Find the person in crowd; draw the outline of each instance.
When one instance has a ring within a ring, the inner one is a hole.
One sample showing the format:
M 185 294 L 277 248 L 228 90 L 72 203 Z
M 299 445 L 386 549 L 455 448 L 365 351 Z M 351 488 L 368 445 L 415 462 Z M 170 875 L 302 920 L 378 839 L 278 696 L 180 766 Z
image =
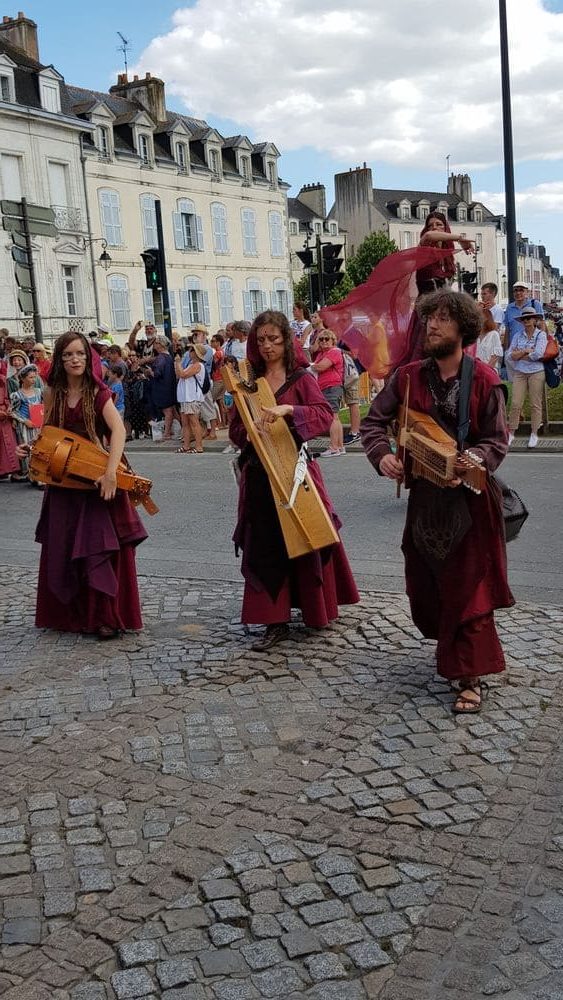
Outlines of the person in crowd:
M 303 344 L 310 336 L 313 332 L 309 310 L 307 306 L 302 301 L 296 301 L 293 307 L 293 318 L 290 324 L 290 327 L 295 337 Z
M 230 335 L 227 340 L 224 348 L 225 362 L 229 363 L 238 362 L 246 358 L 246 344 L 251 325 L 248 321 L 240 320 L 227 325 L 228 331 Z
M 127 364 L 124 358 L 122 348 L 118 345 L 112 344 L 107 350 L 107 358 L 110 370 L 116 367 L 120 370 L 121 376 L 123 379 L 127 373 Z
M 203 454 L 201 415 L 204 398 L 203 386 L 205 371 L 206 348 L 202 343 L 190 344 L 182 360 L 176 358 L 175 367 L 175 373 L 178 380 L 177 389 L 177 398 L 180 410 L 182 433 L 182 445 L 177 449 L 177 453 L 196 454 Z M 195 448 L 190 447 L 193 439 L 195 443 Z
M 146 436 L 149 430 L 147 419 L 147 414 L 144 403 L 148 377 L 141 364 L 141 360 L 137 354 L 133 352 L 128 360 L 128 367 L 123 382 L 125 401 L 125 408 L 124 417 L 127 435 L 127 439 L 138 439 Z
M 20 463 L 16 451 L 17 441 L 12 419 L 12 412 L 6 374 L 0 371 L 0 482 L 10 481 L 12 476 L 20 476 Z
M 538 322 L 539 329 L 546 330 L 542 304 L 530 296 L 530 290 L 527 282 L 518 280 L 513 286 L 513 301 L 508 304 L 504 313 L 503 323 L 505 332 L 504 338 L 506 373 L 509 381 L 513 381 L 513 364 L 509 349 L 515 336 L 520 334 L 522 330 L 519 320 L 525 307 L 531 307 L 542 317 Z
M 312 361 L 318 350 L 318 336 L 320 332 L 326 329 L 324 322 L 319 312 L 315 310 L 310 317 L 311 331 L 302 343 L 302 346 Z
M 30 361 L 36 366 L 38 374 L 43 384 L 46 384 L 51 362 L 46 346 L 42 343 L 34 343 L 33 347 L 30 353 Z
M 498 286 L 492 282 L 486 282 L 481 286 L 480 293 L 480 303 L 483 309 L 490 310 L 496 330 L 500 333 L 504 320 L 504 309 L 495 301 L 498 294 Z
M 514 601 L 508 585 L 501 488 L 489 474 L 484 490 L 479 494 L 463 488 L 464 469 L 458 463 L 449 488 L 443 488 L 422 477 L 413 478 L 410 457 L 392 453 L 387 427 L 397 418 L 408 391 L 408 406 L 413 410 L 435 417 L 455 440 L 458 436 L 459 421 L 460 377 L 465 348 L 475 342 L 481 330 L 480 308 L 468 295 L 443 289 L 424 297 L 417 306 L 426 331 L 425 349 L 427 357 L 395 371 L 382 391 L 378 394 L 362 424 L 362 440 L 368 459 L 379 474 L 406 485 L 410 489 L 402 548 L 405 559 L 406 587 L 414 623 L 426 638 L 437 639 L 436 670 L 457 689 L 453 710 L 458 713 L 478 713 L 487 688 L 481 676 L 505 671 L 504 656 L 494 622 L 493 610 L 513 605 Z M 475 359 L 469 395 L 470 425 L 466 443 L 468 450 L 482 459 L 488 473 L 493 473 L 504 458 L 509 444 L 502 385 L 494 369 Z
M 151 374 L 148 390 L 148 403 L 150 420 L 159 420 L 162 412 L 164 418 L 164 429 L 163 440 L 171 440 L 173 436 L 172 432 L 173 422 L 176 415 L 176 381 L 174 360 L 169 352 L 169 342 L 163 334 L 159 334 L 154 338 L 153 345 L 154 356 L 145 361 L 146 366 Z
M 252 648 L 265 651 L 288 636 L 291 607 L 301 608 L 304 624 L 321 629 L 338 616 L 338 605 L 356 603 L 359 597 L 342 543 L 293 559 L 288 558 L 268 477 L 248 437 L 241 418 L 236 410 L 232 417 L 229 434 L 234 445 L 242 449 L 237 461 L 240 474 L 239 508 L 234 540 L 237 549 L 242 551 L 242 571 L 245 581 L 242 614 L 243 623 L 267 625 L 265 635 Z M 294 338 L 286 316 L 276 311 L 266 311 L 255 318 L 248 340 L 248 358 L 257 377 L 264 377 L 276 398 L 276 405 L 263 409 L 258 427 L 261 434 L 268 434 L 271 424 L 282 419 L 287 422 L 298 445 L 327 432 L 332 419 L 331 408 L 321 393 L 316 379 L 307 374 L 306 359 Z M 340 527 L 316 461 L 309 461 L 308 470 L 336 527 Z
M 534 449 L 538 443 L 538 431 L 542 423 L 542 406 L 545 382 L 545 372 L 542 360 L 547 344 L 547 335 L 539 325 L 543 320 L 543 313 L 537 312 L 533 306 L 524 306 L 517 321 L 521 331 L 513 337 L 507 352 L 507 359 L 511 365 L 513 386 L 509 422 L 510 435 L 509 444 L 511 444 L 519 425 L 521 412 L 525 397 L 529 396 L 531 415 L 531 432 L 527 448 Z
M 342 404 L 344 375 L 344 360 L 342 352 L 337 346 L 337 337 L 331 330 L 323 330 L 317 337 L 318 349 L 311 367 L 312 372 L 317 375 L 319 387 L 325 399 L 331 407 L 333 417 L 330 427 L 330 441 L 329 448 L 322 453 L 322 457 L 335 457 L 345 453 L 343 438 L 343 427 L 339 417 L 339 412 Z
M 490 365 L 495 371 L 499 372 L 499 366 L 503 356 L 503 350 L 501 342 L 500 335 L 491 310 L 482 308 L 482 327 L 476 345 L 476 356 L 486 364 Z
M 205 437 L 211 440 L 217 440 L 217 430 L 219 422 L 219 410 L 213 399 L 212 386 L 212 380 L 214 356 L 214 348 L 208 343 L 207 339 L 208 331 L 206 326 L 202 324 L 195 324 L 192 328 L 192 343 L 201 345 L 205 350 L 204 364 L 209 380 L 210 387 L 204 398 L 200 416 L 202 421 L 206 427 Z
M 20 348 L 15 348 L 8 354 L 7 384 L 8 391 L 10 395 L 20 389 L 18 374 L 21 369 L 29 364 L 29 359 L 27 354 Z
M 43 385 L 37 386 L 37 367 L 33 364 L 27 364 L 18 370 L 19 389 L 11 394 L 10 401 L 18 445 L 31 445 L 38 436 L 42 421 L 42 412 L 40 416 L 36 407 L 42 407 L 43 399 Z M 21 460 L 20 472 L 12 477 L 14 481 L 29 481 L 29 459 L 26 457 Z
M 103 324 L 99 324 L 97 327 L 98 341 L 104 342 L 109 348 L 113 343 L 113 337 L 111 333 L 110 329 L 107 325 Z
M 47 486 L 35 538 L 41 545 L 36 614 L 36 627 L 68 632 L 93 634 L 102 639 L 112 639 L 125 629 L 139 630 L 142 624 L 135 565 L 135 547 L 148 536 L 126 492 L 117 489 L 116 474 L 125 441 L 125 427 L 111 399 L 111 392 L 94 373 L 92 351 L 88 339 L 81 334 L 69 332 L 59 337 L 55 343 L 45 402 L 45 422 L 83 436 L 94 443 L 109 442 L 106 470 L 97 482 L 98 490 L 80 490 Z
M 127 345 L 131 352 L 136 352 L 140 358 L 151 358 L 155 355 L 154 347 L 157 334 L 157 330 L 154 324 L 150 323 L 143 324 L 143 320 L 138 320 L 135 324 L 130 333 L 128 338 Z
M 455 267 L 453 251 L 455 241 L 468 253 L 473 249 L 473 241 L 469 240 L 462 234 L 455 234 L 451 232 L 450 225 L 444 213 L 437 211 L 433 211 L 428 214 L 420 234 L 419 245 L 424 246 L 451 248 L 452 253 L 438 261 L 419 270 L 416 274 L 417 287 L 419 295 L 430 293 L 451 283 L 455 273 Z
M 219 413 L 219 426 L 224 427 L 228 426 L 227 411 L 224 402 L 225 387 L 222 372 L 222 368 L 224 361 L 224 352 L 223 347 L 225 340 L 223 331 L 219 331 L 212 337 L 210 342 L 214 352 L 212 367 L 212 398 L 218 409 Z
M 123 381 L 123 372 L 121 366 L 117 363 L 111 365 L 108 372 L 107 381 L 108 386 L 112 394 L 112 398 L 116 409 L 123 420 L 125 416 L 125 399 Z

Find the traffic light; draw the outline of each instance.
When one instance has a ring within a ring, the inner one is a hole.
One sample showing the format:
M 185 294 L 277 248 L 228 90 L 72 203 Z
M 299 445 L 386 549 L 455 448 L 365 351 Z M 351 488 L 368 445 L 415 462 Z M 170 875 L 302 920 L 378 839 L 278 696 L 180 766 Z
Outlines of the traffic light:
M 464 270 L 461 271 L 461 279 L 463 291 L 477 300 L 477 286 L 478 280 L 477 273 Z
M 296 256 L 299 258 L 302 263 L 304 268 L 311 268 L 313 265 L 313 259 L 314 255 L 312 250 L 308 249 L 304 249 L 306 250 L 296 252 Z
M 12 235 L 13 245 L 11 248 L 11 255 L 15 264 L 15 276 L 18 287 L 18 304 L 22 312 L 29 315 L 33 313 L 31 265 L 25 237 L 13 231 Z
M 343 257 L 340 256 L 343 248 L 343 244 L 322 243 L 322 281 L 325 298 L 330 291 L 342 280 L 341 268 L 343 264 Z
M 142 258 L 144 263 L 147 289 L 160 289 L 162 286 L 162 277 L 160 252 L 158 248 L 152 248 L 141 253 Z

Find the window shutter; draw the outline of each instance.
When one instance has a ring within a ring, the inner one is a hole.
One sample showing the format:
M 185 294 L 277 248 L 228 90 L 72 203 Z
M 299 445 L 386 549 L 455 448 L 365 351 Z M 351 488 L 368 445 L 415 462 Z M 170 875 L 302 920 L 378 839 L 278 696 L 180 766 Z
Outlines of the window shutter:
M 156 225 L 156 217 L 154 196 L 145 195 L 141 197 L 141 207 L 143 231 L 143 236 L 145 248 L 149 248 L 158 246 L 158 241 Z
M 175 328 L 177 325 L 177 314 L 175 292 L 169 289 L 169 296 L 170 318 L 172 327 Z
M 180 298 L 180 305 L 182 326 L 189 326 L 191 323 L 191 310 L 189 296 L 187 290 L 180 290 L 179 294 Z
M 203 321 L 205 325 L 210 326 L 210 315 L 209 296 L 207 291 L 202 291 L 203 309 L 203 313 L 204 317 Z
M 249 292 L 243 291 L 243 302 L 244 320 L 251 322 L 253 321 L 251 296 Z
M 275 290 L 270 293 L 270 300 L 271 306 L 269 307 L 273 310 L 277 310 L 278 309 L 277 298 L 277 294 Z
M 201 216 L 196 215 L 197 248 L 200 252 L 204 250 L 203 225 Z
M 267 292 L 263 292 L 261 293 L 262 303 L 262 311 L 264 311 L 268 310 L 269 306 L 268 301 L 268 296 Z
M 129 300 L 129 293 L 126 279 L 120 276 L 113 276 L 108 282 L 108 287 L 112 320 L 112 326 L 117 330 L 127 330 L 131 327 Z
M 155 321 L 154 306 L 153 293 L 151 289 L 143 289 L 143 295 L 144 317 L 146 322 L 154 323 Z
M 173 227 L 175 248 L 181 250 L 185 249 L 184 234 L 182 224 L 182 217 L 180 213 L 173 213 Z

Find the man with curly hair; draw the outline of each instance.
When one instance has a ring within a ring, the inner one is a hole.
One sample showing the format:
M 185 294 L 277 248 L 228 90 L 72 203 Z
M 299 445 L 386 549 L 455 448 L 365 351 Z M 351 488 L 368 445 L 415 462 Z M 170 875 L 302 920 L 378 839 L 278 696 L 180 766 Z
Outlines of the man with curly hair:
M 402 547 L 405 559 L 406 587 L 414 623 L 426 638 L 437 639 L 437 672 L 453 683 L 457 694 L 453 709 L 457 713 L 479 712 L 486 687 L 480 677 L 505 670 L 504 657 L 494 622 L 494 610 L 515 603 L 508 585 L 501 490 L 491 475 L 500 464 L 509 446 L 503 389 L 496 371 L 475 359 L 469 397 L 469 427 L 465 446 L 481 459 L 488 473 L 485 489 L 478 495 L 463 487 L 463 467 L 456 465 L 456 478 L 444 489 L 425 479 L 413 477 L 410 458 L 393 454 L 386 429 L 397 417 L 409 383 L 409 408 L 431 416 L 456 441 L 460 433 L 460 381 L 464 349 L 475 342 L 481 329 L 481 311 L 467 294 L 441 289 L 420 299 L 417 308 L 425 329 L 425 358 L 398 369 L 375 399 L 362 425 L 362 441 L 368 458 L 379 474 L 405 484 L 410 490 Z

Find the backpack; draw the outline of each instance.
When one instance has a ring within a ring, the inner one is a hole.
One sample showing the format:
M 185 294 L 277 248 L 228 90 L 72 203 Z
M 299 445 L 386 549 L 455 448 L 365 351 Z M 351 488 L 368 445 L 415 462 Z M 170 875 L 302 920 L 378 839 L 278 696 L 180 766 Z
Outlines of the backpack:
M 546 384 L 550 389 L 558 388 L 561 383 L 561 375 L 558 366 L 557 359 L 553 358 L 543 362 L 545 374 Z
M 358 380 L 359 380 L 359 373 L 357 369 L 353 357 L 349 354 L 343 351 L 343 382 L 344 388 L 348 388 Z
M 197 377 L 198 376 L 194 376 L 195 380 L 203 395 L 203 397 L 207 395 L 211 388 L 211 381 L 207 369 L 204 364 L 204 371 L 203 382 L 201 383 Z

